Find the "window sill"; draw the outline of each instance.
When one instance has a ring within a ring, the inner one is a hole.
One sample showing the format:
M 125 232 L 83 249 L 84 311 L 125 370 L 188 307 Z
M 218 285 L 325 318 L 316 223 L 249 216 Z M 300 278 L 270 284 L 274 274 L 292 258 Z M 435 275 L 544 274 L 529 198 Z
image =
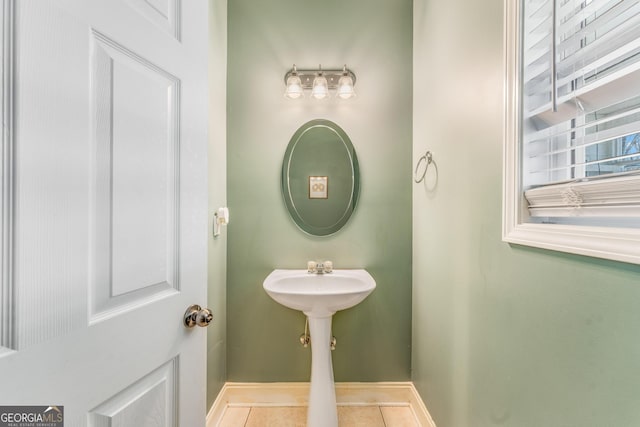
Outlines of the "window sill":
M 640 264 L 640 230 L 603 227 L 593 227 L 552 224 L 527 224 L 518 224 L 503 232 L 503 241 L 511 243 L 576 254 L 636 264 Z

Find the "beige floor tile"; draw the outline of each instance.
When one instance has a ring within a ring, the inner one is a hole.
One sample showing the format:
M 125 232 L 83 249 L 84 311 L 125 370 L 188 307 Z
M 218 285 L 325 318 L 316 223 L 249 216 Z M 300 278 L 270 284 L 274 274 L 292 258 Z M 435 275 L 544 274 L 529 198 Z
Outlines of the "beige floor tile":
M 385 427 L 385 426 L 379 406 L 338 406 L 338 413 L 339 427 Z
M 252 407 L 245 427 L 305 427 L 306 423 L 307 407 Z
M 227 407 L 220 423 L 218 426 L 221 427 L 244 427 L 251 409 L 250 407 Z
M 380 407 L 384 420 L 386 427 L 420 427 L 416 420 L 410 407 L 406 406 L 399 407 L 389 406 Z

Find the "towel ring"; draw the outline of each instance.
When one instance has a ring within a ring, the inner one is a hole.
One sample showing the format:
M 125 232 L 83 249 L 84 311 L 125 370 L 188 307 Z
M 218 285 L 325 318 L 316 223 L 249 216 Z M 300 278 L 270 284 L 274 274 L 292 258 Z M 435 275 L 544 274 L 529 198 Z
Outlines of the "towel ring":
M 414 173 L 414 180 L 417 184 L 423 181 L 429 167 L 433 162 L 432 153 L 428 150 L 424 155 L 420 157 L 416 166 Z M 425 162 L 424 170 L 418 179 L 418 171 L 422 162 Z

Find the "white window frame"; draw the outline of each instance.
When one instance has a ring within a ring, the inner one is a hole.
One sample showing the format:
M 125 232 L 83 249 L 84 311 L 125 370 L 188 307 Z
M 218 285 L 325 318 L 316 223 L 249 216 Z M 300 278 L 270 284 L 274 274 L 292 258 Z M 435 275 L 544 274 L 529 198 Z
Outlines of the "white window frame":
M 521 83 L 520 68 L 521 53 L 520 26 L 521 0 L 504 0 L 504 44 L 505 76 L 504 97 L 505 97 L 503 146 L 503 201 L 502 240 L 510 243 L 636 264 L 640 264 L 640 228 L 622 228 L 591 226 L 534 223 L 529 222 L 528 203 L 524 197 L 522 186 L 522 172 L 520 140 L 520 87 Z

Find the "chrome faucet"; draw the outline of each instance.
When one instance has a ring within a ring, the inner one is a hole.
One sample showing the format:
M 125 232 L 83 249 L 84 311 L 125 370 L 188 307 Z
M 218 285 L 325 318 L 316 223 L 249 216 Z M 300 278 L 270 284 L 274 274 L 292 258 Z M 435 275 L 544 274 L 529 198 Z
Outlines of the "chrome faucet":
M 331 261 L 319 262 L 312 261 L 308 261 L 307 265 L 309 273 L 316 274 L 320 274 L 331 273 L 333 270 L 333 266 Z

